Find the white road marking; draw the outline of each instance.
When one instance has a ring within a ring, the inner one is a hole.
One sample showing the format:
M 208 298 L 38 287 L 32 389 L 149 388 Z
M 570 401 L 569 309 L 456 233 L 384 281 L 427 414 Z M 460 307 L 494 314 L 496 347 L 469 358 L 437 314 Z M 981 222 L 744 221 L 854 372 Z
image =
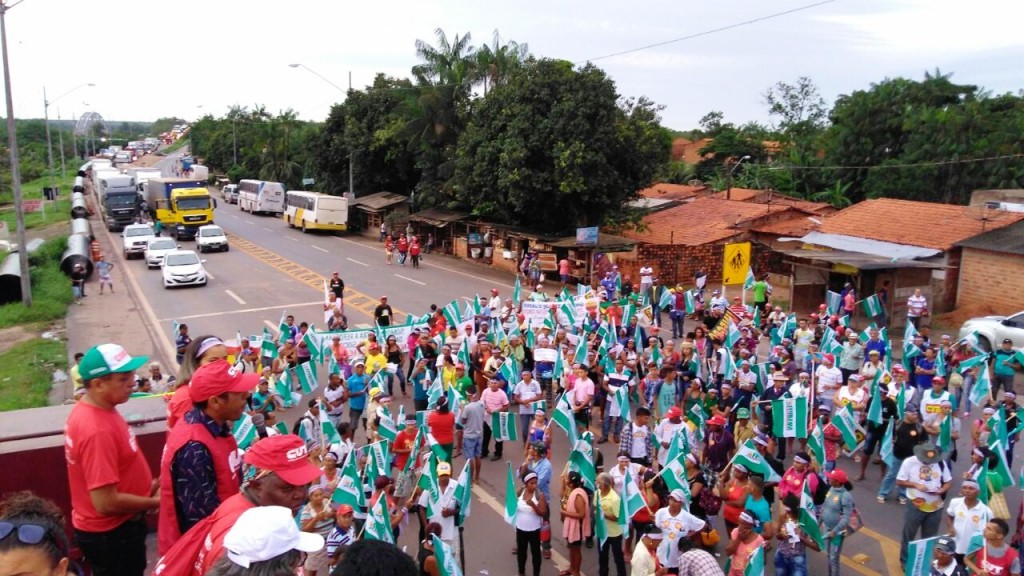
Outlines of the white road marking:
M 271 232 L 273 231 L 270 228 L 266 227 L 260 227 L 266 231 Z
M 209 280 L 214 280 L 216 279 L 214 275 L 210 274 L 207 270 L 207 272 L 206 274 Z
M 355 327 L 361 329 L 369 329 L 373 327 L 370 324 L 366 323 L 358 323 L 360 324 L 355 324 Z
M 236 219 L 240 219 L 240 217 L 238 216 L 233 214 L 229 214 L 230 217 Z
M 225 289 L 225 293 L 235 300 L 240 304 L 241 304 L 243 305 L 247 303 L 240 297 L 232 291 L 229 289 Z
M 407 277 L 399 274 L 394 274 L 394 276 L 398 277 L 425 287 L 426 283 L 416 280 Z
M 325 249 L 315 245 L 311 245 L 311 247 L 318 250 L 323 252 L 328 253 L 329 251 Z
M 229 314 L 236 314 L 295 308 L 315 305 L 322 306 L 322 301 L 314 301 L 312 302 L 297 303 L 285 305 L 271 306 L 233 310 L 226 310 L 220 311 L 173 318 L 166 318 L 160 321 L 179 320 L 177 321 L 211 317 Z M 277 325 L 266 321 L 271 328 L 277 329 Z
M 346 258 L 346 260 L 365 267 L 369 267 L 369 264 L 350 258 Z
M 293 241 L 298 242 L 298 239 L 295 238 L 290 236 L 286 236 L 286 238 Z
M 279 326 L 274 325 L 271 321 L 267 320 L 264 320 L 264 324 L 269 327 L 272 331 L 278 331 L 279 327 Z
M 255 223 L 251 220 L 247 218 L 242 218 L 245 222 L 251 225 L 255 225 Z

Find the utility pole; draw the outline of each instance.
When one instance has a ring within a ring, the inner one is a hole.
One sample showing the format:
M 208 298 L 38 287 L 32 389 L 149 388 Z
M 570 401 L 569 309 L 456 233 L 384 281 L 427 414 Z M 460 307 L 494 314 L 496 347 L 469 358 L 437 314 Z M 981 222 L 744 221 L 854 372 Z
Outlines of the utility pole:
M 349 160 L 349 192 L 353 197 L 355 196 L 354 185 L 354 151 L 350 149 Z M 348 75 L 349 83 L 349 91 L 353 90 L 352 89 L 352 74 L 350 70 Z
M 12 184 L 15 207 L 19 261 L 21 271 L 20 284 L 22 295 L 22 302 L 24 306 L 31 307 L 32 301 L 30 274 L 26 238 L 23 201 L 21 188 L 16 127 L 13 106 L 5 20 L 6 12 L 11 8 L 4 0 L 0 0 L 0 47 L 2 47 L 2 63 L 5 86 L 5 98 L 6 102 L 8 141 Z

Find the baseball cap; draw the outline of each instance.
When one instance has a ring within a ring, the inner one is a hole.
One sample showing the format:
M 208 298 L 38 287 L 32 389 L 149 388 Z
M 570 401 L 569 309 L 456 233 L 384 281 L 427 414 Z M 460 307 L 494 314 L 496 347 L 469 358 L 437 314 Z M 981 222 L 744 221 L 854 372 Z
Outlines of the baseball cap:
M 322 474 L 321 470 L 309 461 L 307 448 L 305 443 L 299 436 L 292 434 L 283 435 L 279 434 L 268 437 L 256 443 L 245 453 L 243 460 L 246 464 L 274 472 L 283 480 L 294 486 L 299 486 L 307 484 L 319 478 Z
M 265 561 L 294 550 L 310 553 L 321 550 L 325 543 L 324 538 L 318 534 L 300 531 L 289 509 L 281 506 L 259 506 L 245 510 L 225 536 L 223 543 L 228 558 L 234 563 L 244 568 L 249 568 L 252 563 Z
M 736 414 L 736 419 L 750 419 L 750 412 L 748 408 L 741 407 L 737 409 Z
M 830 363 L 834 363 L 835 359 L 834 355 L 829 353 L 824 355 L 823 358 Z
M 347 504 L 342 504 L 337 508 L 337 513 L 344 516 L 354 514 L 354 510 L 352 506 Z
M 682 412 L 677 406 L 673 406 L 666 412 L 665 417 L 670 418 L 678 417 L 682 416 Z
M 949 554 L 956 554 L 956 542 L 951 536 L 940 536 L 934 546 L 936 550 Z
M 847 473 L 841 469 L 836 469 L 826 473 L 827 479 L 834 480 L 843 484 L 849 482 Z
M 685 493 L 680 489 L 675 489 L 670 492 L 669 497 L 680 502 L 685 502 L 686 500 Z
M 225 360 L 218 360 L 199 367 L 192 376 L 189 386 L 189 397 L 194 402 L 201 402 L 222 394 L 230 392 L 250 392 L 259 384 L 260 376 L 254 373 L 243 373 L 237 370 Z
M 715 415 L 710 418 L 706 421 L 706 425 L 717 425 L 721 426 L 726 424 L 726 420 L 720 415 Z
M 436 471 L 437 476 L 448 475 L 446 476 L 451 476 L 451 465 L 446 462 L 441 462 L 437 464 Z
M 81 378 L 85 381 L 116 373 L 132 372 L 141 367 L 149 360 L 148 356 L 131 357 L 121 345 L 108 343 L 95 346 L 87 351 L 81 361 L 79 367 Z

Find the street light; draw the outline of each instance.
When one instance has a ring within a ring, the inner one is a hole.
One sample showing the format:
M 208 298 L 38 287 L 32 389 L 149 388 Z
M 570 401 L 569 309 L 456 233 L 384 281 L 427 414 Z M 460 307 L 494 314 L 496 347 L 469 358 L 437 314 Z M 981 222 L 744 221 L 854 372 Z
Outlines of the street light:
M 736 169 L 745 161 L 751 159 L 751 155 L 745 155 L 729 170 L 727 180 L 727 191 L 726 200 L 731 199 L 731 191 L 733 179 L 733 175 Z
M 288 65 L 290 68 L 302 68 L 306 70 L 332 86 L 347 96 L 347 92 L 339 86 L 324 76 L 305 65 L 300 63 L 293 63 Z M 349 191 L 353 196 L 355 195 L 354 186 L 354 159 L 352 151 L 350 149 L 349 160 Z M 352 76 L 350 71 L 348 76 L 349 82 L 349 92 L 352 88 Z
M 47 99 L 45 86 L 43 87 L 44 103 L 44 119 L 47 142 L 48 161 L 50 185 L 51 189 L 55 189 L 54 174 L 54 170 L 50 129 L 48 119 L 48 109 L 50 105 L 58 101 L 62 98 L 81 88 L 87 86 L 92 87 L 96 85 L 92 83 L 82 83 L 54 99 L 52 102 Z M 64 178 L 63 147 L 61 148 L 62 168 L 62 178 Z
M 8 140 L 10 159 L 12 184 L 15 207 L 19 261 L 21 273 L 20 284 L 23 305 L 29 308 L 32 304 L 31 287 L 25 229 L 23 200 L 20 180 L 16 130 L 14 115 L 7 45 L 5 17 L 8 10 L 19 4 L 22 0 L 9 5 L 4 0 L 0 0 L 0 49 L 2 49 L 2 63 L 5 88 Z

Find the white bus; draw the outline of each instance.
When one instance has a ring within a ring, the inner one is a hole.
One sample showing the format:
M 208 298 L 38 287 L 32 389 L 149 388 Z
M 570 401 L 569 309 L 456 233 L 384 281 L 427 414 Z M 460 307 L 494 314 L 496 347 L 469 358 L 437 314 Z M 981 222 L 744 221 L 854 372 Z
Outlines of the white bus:
M 347 199 L 343 197 L 305 191 L 288 191 L 286 197 L 286 206 L 284 218 L 289 227 L 301 227 L 302 231 L 316 230 L 343 231 L 347 229 L 347 220 L 348 212 Z
M 281 183 L 256 180 L 240 180 L 238 187 L 238 203 L 240 210 L 252 213 L 258 213 L 279 215 L 284 213 L 285 194 L 284 187 Z

